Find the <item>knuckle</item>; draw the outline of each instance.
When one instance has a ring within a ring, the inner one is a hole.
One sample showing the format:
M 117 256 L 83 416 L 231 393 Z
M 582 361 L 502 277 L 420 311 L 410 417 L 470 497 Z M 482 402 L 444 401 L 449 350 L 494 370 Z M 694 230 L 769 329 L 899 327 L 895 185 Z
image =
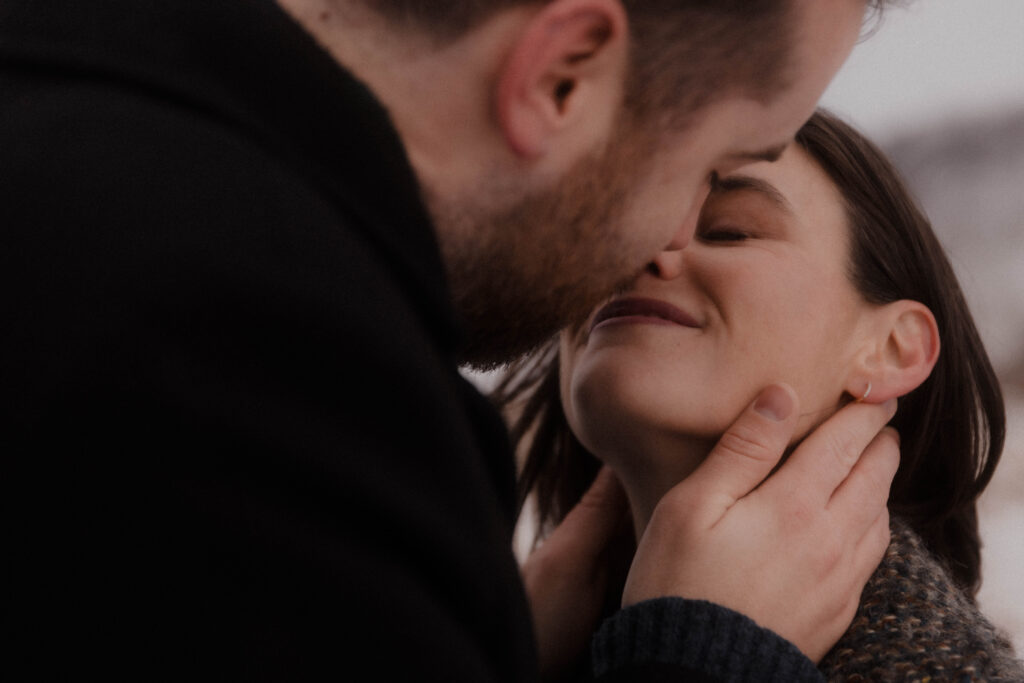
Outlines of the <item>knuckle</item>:
M 743 460 L 749 460 L 761 464 L 775 458 L 775 454 L 770 447 L 761 442 L 761 434 L 746 425 L 736 425 L 722 436 L 717 444 L 719 450 Z
M 804 497 L 799 495 L 793 495 L 787 499 L 783 513 L 785 517 L 784 521 L 786 526 L 792 530 L 804 529 L 812 525 L 818 513 L 817 507 Z
M 695 513 L 710 504 L 709 495 L 703 492 L 673 490 L 666 494 L 658 504 L 656 510 L 658 516 L 670 523 L 672 527 L 681 532 L 687 532 L 696 517 Z
M 859 459 L 861 452 L 855 434 L 848 429 L 837 427 L 826 432 L 826 450 L 842 467 L 849 469 Z
M 531 556 L 523 569 L 523 574 L 528 587 L 546 587 L 561 586 L 574 580 L 570 565 L 552 553 L 546 553 L 539 550 Z
M 838 539 L 835 534 L 827 534 L 824 538 L 819 540 L 816 560 L 821 571 L 825 576 L 834 573 L 844 565 L 845 544 Z
M 591 490 L 586 492 L 582 498 L 576 503 L 575 510 L 582 514 L 594 515 L 602 513 L 611 507 L 612 501 L 610 496 L 603 492 Z
M 884 457 L 879 460 L 872 454 L 871 458 L 867 460 L 855 470 L 854 475 L 862 480 L 863 484 L 861 486 L 863 504 L 877 510 L 880 515 L 886 506 L 898 463 Z

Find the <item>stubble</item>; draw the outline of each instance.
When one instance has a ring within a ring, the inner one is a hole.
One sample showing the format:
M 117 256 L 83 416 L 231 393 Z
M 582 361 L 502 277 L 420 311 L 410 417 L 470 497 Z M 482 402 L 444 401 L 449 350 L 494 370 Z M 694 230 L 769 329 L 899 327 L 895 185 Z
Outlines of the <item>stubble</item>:
M 473 201 L 446 202 L 428 197 L 432 213 L 447 234 L 462 238 L 442 240 L 442 248 L 455 307 L 464 322 L 467 335 L 459 361 L 481 370 L 496 368 L 538 347 L 564 327 L 582 321 L 599 302 L 633 282 L 646 263 L 623 224 L 633 189 L 650 168 L 653 145 L 632 126 L 617 126 L 620 131 L 604 149 L 577 162 L 554 186 L 509 200 L 517 191 L 513 188 L 497 188 L 495 183 L 482 182 Z

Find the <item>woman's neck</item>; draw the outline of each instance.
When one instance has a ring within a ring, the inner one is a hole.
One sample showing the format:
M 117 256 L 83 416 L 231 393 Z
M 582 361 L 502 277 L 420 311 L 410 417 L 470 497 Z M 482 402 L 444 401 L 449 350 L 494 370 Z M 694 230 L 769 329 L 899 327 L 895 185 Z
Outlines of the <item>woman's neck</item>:
M 602 461 L 609 464 L 620 480 L 628 497 L 637 539 L 641 537 L 657 505 L 664 495 L 693 472 L 710 452 L 714 445 L 713 440 L 673 435 L 645 439 L 643 444 L 632 444 L 629 448 L 597 454 Z

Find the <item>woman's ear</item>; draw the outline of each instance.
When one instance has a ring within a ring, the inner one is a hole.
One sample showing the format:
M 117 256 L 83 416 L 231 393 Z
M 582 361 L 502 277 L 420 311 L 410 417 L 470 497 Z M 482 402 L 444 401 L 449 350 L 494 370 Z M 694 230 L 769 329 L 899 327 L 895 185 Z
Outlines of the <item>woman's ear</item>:
M 872 403 L 881 403 L 891 398 L 903 396 L 922 384 L 930 374 L 939 356 L 940 340 L 936 321 L 930 310 L 918 301 L 900 300 L 883 306 L 877 312 L 875 332 L 847 382 L 847 392 L 857 398 L 863 397 L 870 382 L 870 390 L 864 401 Z
M 529 160 L 552 154 L 562 155 L 568 164 L 610 136 L 621 101 L 628 58 L 628 26 L 624 9 L 618 0 L 552 0 L 533 16 L 514 41 L 497 80 L 495 96 L 496 117 L 506 143 L 518 157 Z

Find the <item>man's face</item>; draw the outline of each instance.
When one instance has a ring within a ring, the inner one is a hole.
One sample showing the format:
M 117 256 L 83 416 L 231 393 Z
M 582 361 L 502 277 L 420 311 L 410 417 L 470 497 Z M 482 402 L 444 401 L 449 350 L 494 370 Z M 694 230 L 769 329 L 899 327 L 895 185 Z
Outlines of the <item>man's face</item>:
M 812 113 L 818 98 L 850 51 L 862 26 L 864 0 L 805 0 L 797 4 L 798 26 L 793 47 L 791 86 L 766 104 L 737 94 L 723 96 L 690 116 L 684 130 L 666 130 L 624 118 L 604 148 L 581 160 L 549 188 L 524 194 L 509 186 L 499 192 L 493 183 L 482 182 L 486 190 L 472 201 L 433 205 L 438 220 L 463 225 L 464 242 L 445 245 L 445 257 L 457 308 L 466 320 L 470 337 L 462 360 L 486 369 L 528 351 L 566 325 L 583 319 L 599 301 L 632 282 L 655 254 L 672 242 L 681 247 L 691 239 L 711 174 L 724 175 L 753 160 L 776 157 Z

